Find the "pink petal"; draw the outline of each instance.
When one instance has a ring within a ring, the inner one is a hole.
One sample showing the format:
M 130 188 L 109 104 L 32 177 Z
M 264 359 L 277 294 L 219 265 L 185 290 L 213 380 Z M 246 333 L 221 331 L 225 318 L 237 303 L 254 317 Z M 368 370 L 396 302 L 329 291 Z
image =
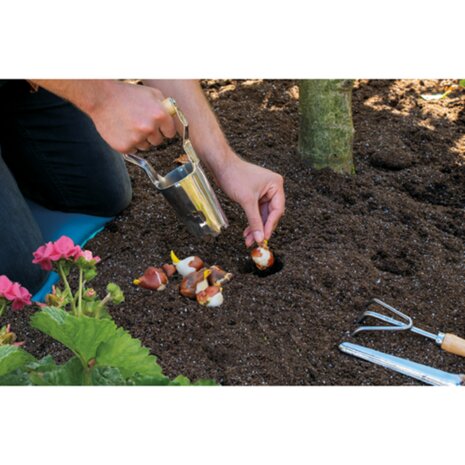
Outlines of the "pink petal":
M 50 241 L 44 245 L 38 248 L 33 254 L 34 258 L 32 263 L 40 265 L 43 270 L 49 271 L 52 269 L 52 265 L 50 256 L 53 251 L 53 245 Z
M 83 258 L 88 261 L 92 259 L 92 252 L 88 250 L 81 250 L 81 253 L 80 253 L 78 258 L 82 257 Z
M 11 301 L 13 301 L 16 297 L 19 292 L 19 287 L 20 287 L 19 283 L 15 282 L 16 283 L 12 283 L 12 284 L 9 289 L 8 289 L 3 293 L 4 297 Z
M 16 311 L 21 310 L 27 305 L 31 304 L 30 300 L 27 302 L 17 299 L 15 300 L 14 300 L 11 306 L 11 309 Z
M 2 294 L 3 295 L 5 291 L 7 291 L 12 285 L 11 279 L 10 281 L 9 278 L 4 275 L 0 275 L 0 294 Z
M 12 306 L 10 307 L 14 310 L 20 310 L 26 305 L 31 305 L 31 295 L 26 288 L 22 287 L 19 283 L 15 282 L 12 285 L 4 295 L 8 300 L 12 301 Z
M 61 236 L 58 240 L 53 243 L 53 251 L 50 256 L 51 261 L 57 261 L 63 258 L 66 259 L 72 257 L 76 254 L 77 250 L 75 245 L 72 239 L 66 236 Z
M 79 254 L 76 258 L 83 258 L 87 261 L 89 261 L 94 260 L 96 264 L 97 263 L 101 261 L 101 260 L 99 256 L 93 256 L 92 252 L 89 250 L 81 250 Z

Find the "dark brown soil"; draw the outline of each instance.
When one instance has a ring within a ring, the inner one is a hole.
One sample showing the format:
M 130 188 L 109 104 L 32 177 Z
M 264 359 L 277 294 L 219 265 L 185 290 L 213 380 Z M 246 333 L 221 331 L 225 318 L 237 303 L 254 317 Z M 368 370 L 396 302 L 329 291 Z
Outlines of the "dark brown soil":
M 431 341 L 411 333 L 367 333 L 350 338 L 359 314 L 375 296 L 411 315 L 417 325 L 432 332 L 445 331 L 465 336 L 465 92 L 457 91 L 437 102 L 425 102 L 419 94 L 442 92 L 444 81 L 356 81 L 353 97 L 356 176 L 343 176 L 327 171 L 315 172 L 299 160 L 297 146 L 299 120 L 296 82 L 281 80 L 259 81 L 231 81 L 202 82 L 232 146 L 246 159 L 281 173 L 285 178 L 287 211 L 270 244 L 285 265 L 281 271 L 262 279 L 250 271 L 241 233 L 246 223 L 241 209 L 220 194 L 220 198 L 231 225 L 219 238 L 205 243 L 190 236 L 139 169 L 129 166 L 134 188 L 133 204 L 87 246 L 103 258 L 94 287 L 102 290 L 109 280 L 119 283 L 127 296 L 124 304 L 110 310 L 116 321 L 151 348 L 168 376 L 183 374 L 191 378 L 213 378 L 226 385 L 410 385 L 418 382 L 343 354 L 337 349 L 340 341 L 352 341 L 452 372 L 465 372 L 465 359 L 445 353 Z M 133 287 L 132 280 L 142 274 L 146 266 L 167 263 L 172 248 L 180 257 L 195 254 L 236 274 L 235 279 L 224 287 L 225 303 L 217 309 L 204 308 L 179 295 L 177 279 L 162 293 Z M 39 333 L 25 328 L 26 314 L 18 315 L 15 322 L 17 331 L 35 355 L 44 355 L 50 350 L 59 358 L 66 358 L 66 352 Z M 180 152 L 179 141 L 150 152 L 149 158 L 162 172 L 170 169 Z

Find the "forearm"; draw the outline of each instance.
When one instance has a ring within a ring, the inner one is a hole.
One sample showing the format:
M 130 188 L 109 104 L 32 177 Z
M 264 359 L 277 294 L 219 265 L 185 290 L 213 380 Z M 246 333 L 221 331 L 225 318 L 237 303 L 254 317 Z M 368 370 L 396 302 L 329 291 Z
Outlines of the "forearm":
M 94 109 L 105 97 L 117 83 L 111 80 L 54 80 L 27 80 L 33 84 L 42 87 L 47 90 L 72 103 L 85 113 L 90 114 Z
M 157 88 L 166 96 L 173 97 L 186 117 L 189 123 L 189 133 L 191 141 L 197 153 L 203 162 L 213 173 L 217 177 L 230 162 L 238 158 L 229 145 L 225 136 L 197 80 L 144 80 L 144 84 Z

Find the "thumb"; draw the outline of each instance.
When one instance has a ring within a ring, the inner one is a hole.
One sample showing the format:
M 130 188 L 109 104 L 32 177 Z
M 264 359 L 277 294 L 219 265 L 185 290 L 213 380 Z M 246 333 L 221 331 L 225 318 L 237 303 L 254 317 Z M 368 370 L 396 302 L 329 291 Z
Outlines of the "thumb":
M 247 202 L 245 206 L 243 207 L 246 214 L 249 225 L 249 230 L 253 236 L 255 242 L 259 243 L 263 242 L 264 238 L 263 224 L 258 205 L 258 202 Z

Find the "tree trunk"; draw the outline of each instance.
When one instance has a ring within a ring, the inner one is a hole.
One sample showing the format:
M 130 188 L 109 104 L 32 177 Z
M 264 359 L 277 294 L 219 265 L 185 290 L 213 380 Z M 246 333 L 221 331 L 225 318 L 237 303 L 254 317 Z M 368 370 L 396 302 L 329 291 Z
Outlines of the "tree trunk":
M 354 131 L 352 119 L 352 80 L 301 80 L 299 87 L 300 127 L 298 150 L 303 159 L 308 161 L 313 168 L 320 169 L 327 167 L 339 173 L 353 174 L 355 171 L 353 161 L 353 139 Z

